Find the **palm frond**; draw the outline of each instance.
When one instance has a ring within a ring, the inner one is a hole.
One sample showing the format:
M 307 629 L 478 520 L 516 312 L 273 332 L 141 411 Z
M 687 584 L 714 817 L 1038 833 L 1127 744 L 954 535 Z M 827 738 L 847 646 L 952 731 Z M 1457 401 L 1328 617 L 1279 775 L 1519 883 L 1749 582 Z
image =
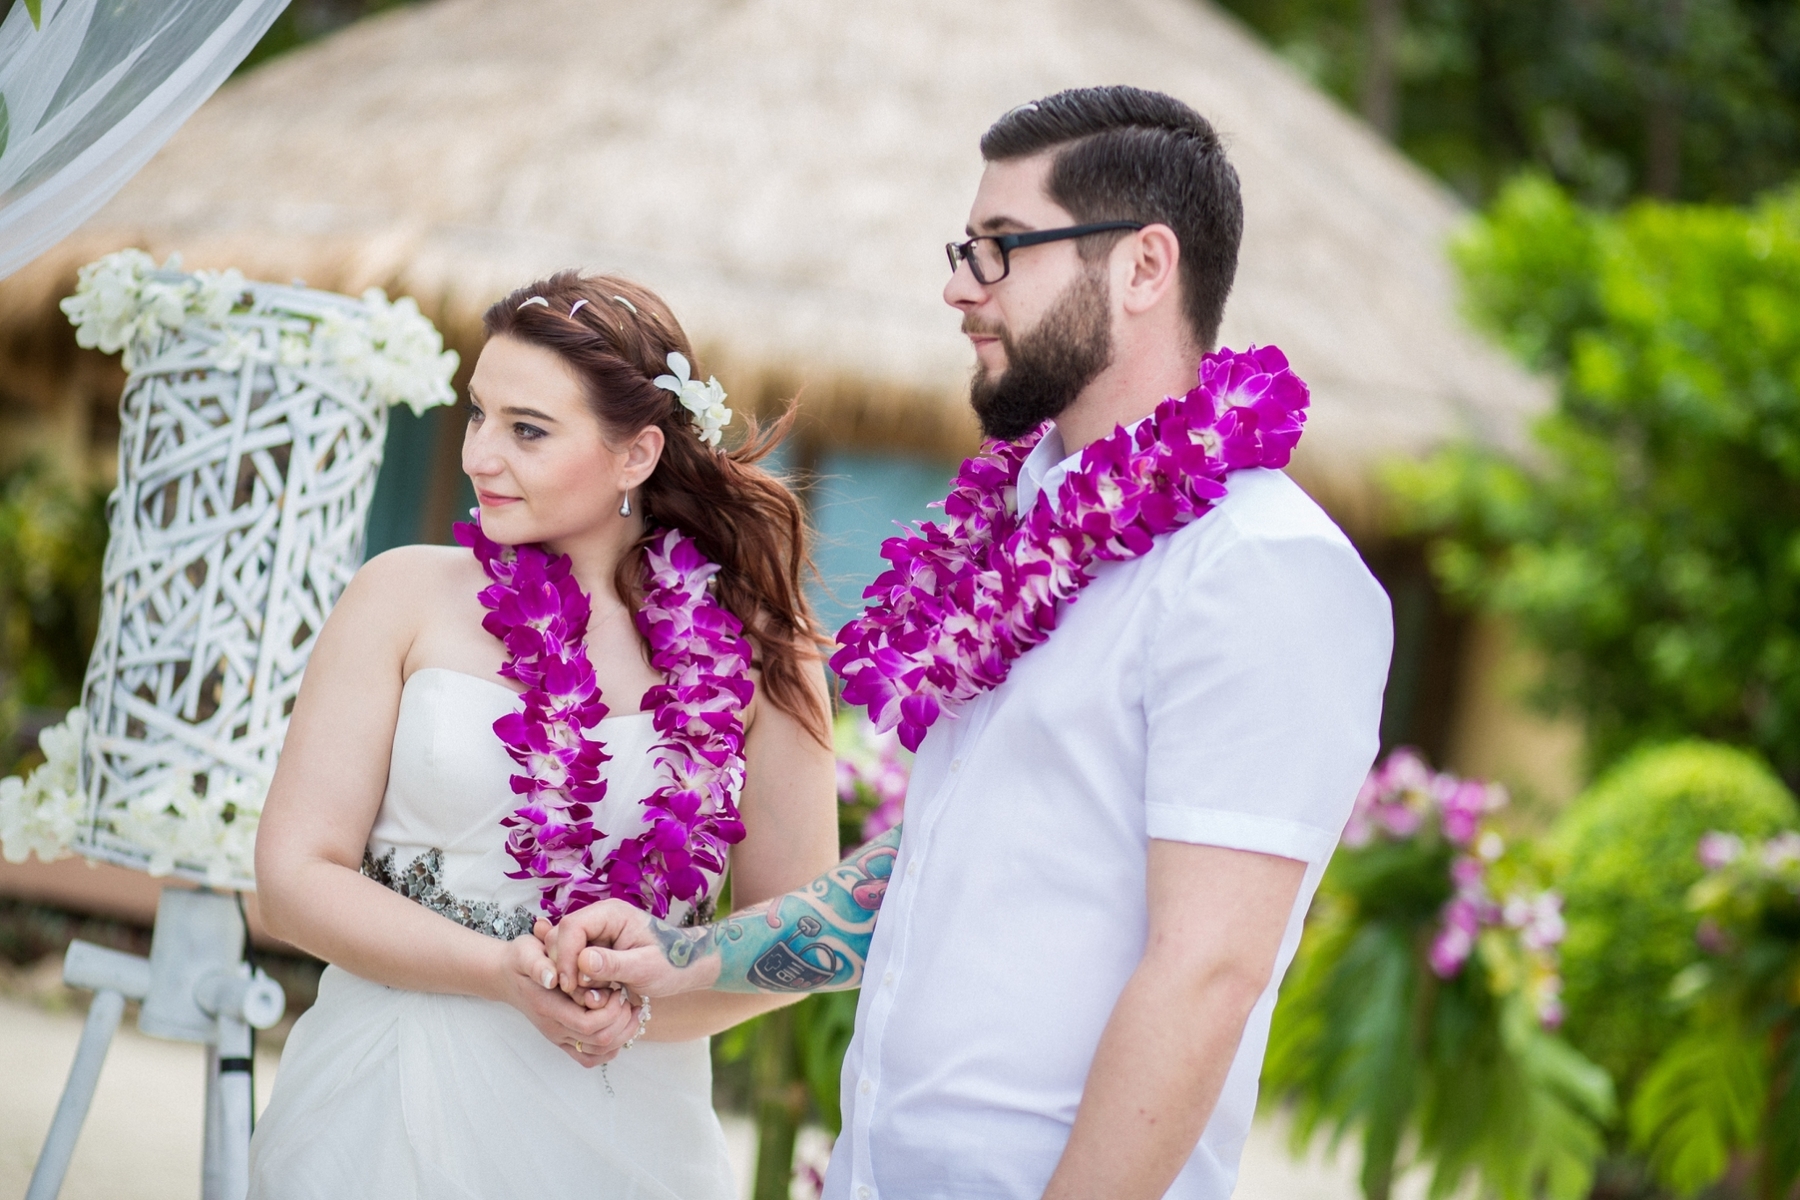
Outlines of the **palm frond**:
M 1761 1040 L 1736 1023 L 1722 1021 L 1693 1031 L 1676 1042 L 1658 1059 L 1641 1084 L 1630 1108 L 1630 1127 L 1634 1145 L 1646 1152 L 1657 1178 L 1685 1198 L 1723 1177 L 1734 1151 L 1750 1146 L 1757 1137 L 1767 1095 Z

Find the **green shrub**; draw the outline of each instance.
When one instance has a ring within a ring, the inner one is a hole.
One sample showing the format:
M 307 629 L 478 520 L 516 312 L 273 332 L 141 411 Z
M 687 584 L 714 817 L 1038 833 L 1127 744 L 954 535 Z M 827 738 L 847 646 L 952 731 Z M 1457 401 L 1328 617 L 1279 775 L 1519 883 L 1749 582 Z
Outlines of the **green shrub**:
M 1429 539 L 1433 567 L 1453 598 L 1510 620 L 1545 656 L 1544 700 L 1583 719 L 1595 764 L 1607 766 L 1638 745 L 1696 737 L 1754 747 L 1791 783 L 1800 784 L 1800 458 L 1800 186 L 1746 208 L 1642 203 L 1616 214 L 1586 211 L 1547 181 L 1526 178 L 1509 187 L 1456 246 L 1472 310 L 1521 360 L 1560 379 L 1556 407 L 1535 426 L 1533 452 L 1511 457 L 1484 443 L 1450 447 L 1422 462 L 1397 465 L 1390 477 L 1406 523 Z
M 1533 853 L 1525 844 L 1508 849 L 1490 814 L 1505 801 L 1498 790 L 1433 772 L 1412 752 L 1400 749 L 1371 775 L 1308 915 L 1305 934 L 1273 1015 L 1263 1078 L 1265 1104 L 1289 1106 L 1296 1150 L 1323 1132 L 1333 1141 L 1351 1135 L 1362 1144 L 1361 1186 L 1365 1200 L 1387 1200 L 1408 1165 L 1429 1164 L 1433 1198 L 1477 1190 L 1492 1200 L 1579 1200 L 1588 1196 L 1614 1107 L 1611 1081 L 1555 1032 L 1559 1016 L 1556 943 L 1562 931 L 1555 895 L 1539 891 Z
M 35 745 L 35 727 L 19 737 L 20 726 L 60 719 L 62 710 L 79 703 L 82 679 L 95 635 L 100 597 L 101 564 L 107 537 L 103 491 L 83 488 L 64 479 L 43 464 L 34 462 L 0 473 L 0 776 L 14 771 L 22 754 Z
M 1589 1058 L 1608 1069 L 1626 1097 L 1680 1029 L 1681 1019 L 1669 1000 L 1671 981 L 1700 957 L 1687 893 L 1704 873 L 1696 852 L 1700 837 L 1713 829 L 1757 839 L 1800 823 L 1794 798 L 1758 757 L 1734 748 L 1691 740 L 1640 751 L 1606 774 L 1570 806 L 1551 833 L 1550 845 L 1565 903 L 1568 932 L 1562 947 L 1568 1038 Z
M 1760 844 L 1716 834 L 1704 844 L 1708 873 L 1689 895 L 1689 907 L 1698 914 L 1706 961 L 1684 972 L 1671 991 L 1682 1000 L 1687 1028 L 1647 1073 L 1629 1112 L 1633 1147 L 1645 1153 L 1659 1180 L 1685 1198 L 1734 1176 L 1751 1194 L 1771 1198 L 1800 1196 L 1800 835 L 1789 831 Z

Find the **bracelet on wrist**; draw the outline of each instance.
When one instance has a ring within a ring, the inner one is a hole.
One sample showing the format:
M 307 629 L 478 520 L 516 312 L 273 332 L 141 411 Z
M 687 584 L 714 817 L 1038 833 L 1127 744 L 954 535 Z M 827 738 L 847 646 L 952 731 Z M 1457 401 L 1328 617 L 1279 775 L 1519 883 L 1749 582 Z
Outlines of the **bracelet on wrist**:
M 639 1021 L 637 1030 L 621 1047 L 621 1051 L 630 1049 L 643 1035 L 651 1019 L 652 1014 L 650 997 L 646 995 L 642 999 L 639 1009 Z

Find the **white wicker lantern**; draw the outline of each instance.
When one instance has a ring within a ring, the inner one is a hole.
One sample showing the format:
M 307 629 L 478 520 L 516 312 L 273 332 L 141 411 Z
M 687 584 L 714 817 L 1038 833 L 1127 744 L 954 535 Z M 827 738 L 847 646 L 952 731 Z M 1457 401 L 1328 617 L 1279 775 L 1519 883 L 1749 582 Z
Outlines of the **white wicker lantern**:
M 456 356 L 408 298 L 391 304 L 376 290 L 359 300 L 309 289 L 247 282 L 234 272 L 185 274 L 127 250 L 84 268 L 78 293 L 63 303 L 83 345 L 123 351 L 129 377 L 123 397 L 118 486 L 111 499 L 99 629 L 79 709 L 66 729 L 46 733 L 47 763 L 31 779 L 0 790 L 0 830 L 9 858 L 67 848 L 93 858 L 236 888 L 251 888 L 254 831 L 308 656 L 329 609 L 361 562 L 365 521 L 381 461 L 388 404 L 404 401 L 416 410 L 451 401 Z

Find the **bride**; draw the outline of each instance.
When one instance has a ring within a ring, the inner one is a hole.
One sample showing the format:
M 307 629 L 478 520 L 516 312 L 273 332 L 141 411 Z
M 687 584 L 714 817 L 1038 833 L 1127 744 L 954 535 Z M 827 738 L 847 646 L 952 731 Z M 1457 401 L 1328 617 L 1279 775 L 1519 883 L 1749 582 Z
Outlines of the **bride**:
M 351 581 L 317 639 L 261 822 L 256 861 L 261 911 L 272 933 L 328 961 L 316 1002 L 290 1034 L 271 1102 L 252 1139 L 252 1197 L 729 1197 L 735 1190 L 710 1092 L 708 1035 L 794 998 L 700 993 L 647 1004 L 624 992 L 565 996 L 540 941 L 560 915 L 612 895 L 679 922 L 707 918 L 729 853 L 734 907 L 797 888 L 837 861 L 835 790 L 823 672 L 801 588 L 804 525 L 794 496 L 756 465 L 774 434 L 719 449 L 724 393 L 689 377 L 690 345 L 666 306 L 647 290 L 618 279 L 564 272 L 513 293 L 486 312 L 487 341 L 473 373 L 462 463 L 480 499 L 479 524 L 458 528 L 466 549 L 412 545 L 375 557 Z

